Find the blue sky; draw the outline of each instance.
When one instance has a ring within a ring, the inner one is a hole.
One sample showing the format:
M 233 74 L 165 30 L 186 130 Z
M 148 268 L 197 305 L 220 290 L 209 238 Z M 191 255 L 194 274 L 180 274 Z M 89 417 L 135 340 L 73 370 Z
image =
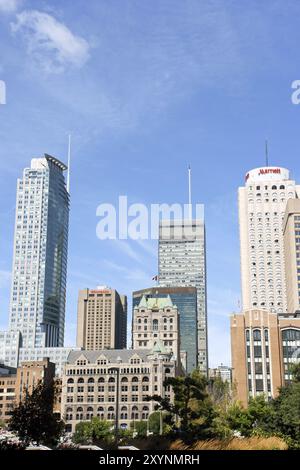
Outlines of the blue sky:
M 291 83 L 300 77 L 299 40 L 300 2 L 270 0 L 245 2 L 226 0 L 72 0 L 56 1 L 0 0 L 0 79 L 6 82 L 8 103 L 0 108 L 0 327 L 5 329 L 8 314 L 16 181 L 32 157 L 50 153 L 66 161 L 68 132 L 73 134 L 66 344 L 75 344 L 77 298 L 78 289 L 99 284 L 107 284 L 130 296 L 133 290 L 151 285 L 151 278 L 157 271 L 157 242 L 101 241 L 96 238 L 96 208 L 101 202 L 116 203 L 119 195 L 128 195 L 129 202 L 156 203 L 187 202 L 187 166 L 191 163 L 193 175 L 193 200 L 205 204 L 207 234 L 209 345 L 211 365 L 230 362 L 229 314 L 237 309 L 240 296 L 239 246 L 237 212 L 237 190 L 248 170 L 264 164 L 264 140 L 268 139 L 271 164 L 284 166 L 292 170 L 293 177 L 300 181 L 299 156 L 300 108 L 291 103 Z

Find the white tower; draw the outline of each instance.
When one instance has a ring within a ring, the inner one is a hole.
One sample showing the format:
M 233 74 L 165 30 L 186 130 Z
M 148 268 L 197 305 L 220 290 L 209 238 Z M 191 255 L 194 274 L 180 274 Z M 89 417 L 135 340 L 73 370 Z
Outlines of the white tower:
M 279 313 L 287 311 L 284 252 L 283 231 L 283 220 L 288 199 L 298 197 L 300 193 L 300 188 L 290 177 L 289 171 L 283 168 L 266 166 L 252 170 L 246 175 L 245 186 L 239 188 L 239 211 L 242 295 L 243 310 L 257 308 Z

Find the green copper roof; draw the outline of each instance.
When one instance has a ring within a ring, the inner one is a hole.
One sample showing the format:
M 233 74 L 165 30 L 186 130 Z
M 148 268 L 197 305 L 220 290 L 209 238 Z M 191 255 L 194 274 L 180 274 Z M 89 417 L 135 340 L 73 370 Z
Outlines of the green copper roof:
M 168 354 L 168 352 L 164 346 L 161 341 L 157 341 L 154 346 L 152 351 L 153 353 L 157 353 Z
M 146 299 L 145 295 L 144 294 L 138 306 L 138 308 L 146 308 L 151 309 L 155 308 L 162 309 L 169 307 L 174 307 L 174 306 L 171 299 L 169 295 L 165 297 L 162 298 L 156 297 Z

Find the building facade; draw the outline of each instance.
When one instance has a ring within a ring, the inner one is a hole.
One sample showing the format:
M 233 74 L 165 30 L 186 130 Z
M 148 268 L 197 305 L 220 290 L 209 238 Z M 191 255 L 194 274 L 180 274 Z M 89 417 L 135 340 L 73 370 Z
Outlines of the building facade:
M 219 367 L 209 369 L 209 378 L 213 379 L 215 378 L 219 378 L 224 382 L 228 382 L 230 385 L 232 382 L 232 368 L 228 366 L 222 364 L 218 366 Z
M 249 398 L 261 395 L 271 398 L 277 395 L 279 387 L 288 384 L 291 380 L 290 366 L 300 360 L 300 313 L 286 313 L 278 314 L 256 309 L 252 309 L 239 314 L 231 315 L 231 338 L 233 382 L 236 393 L 236 398 L 246 406 Z
M 119 295 L 117 291 L 104 286 L 100 286 L 95 289 L 84 289 L 79 292 L 78 303 L 77 326 L 77 347 L 91 351 L 105 349 L 119 349 L 126 348 L 127 338 L 127 297 Z
M 300 199 L 289 199 L 287 204 L 283 227 L 284 241 L 285 267 L 287 298 L 287 306 L 289 312 L 300 312 Z
M 244 187 L 239 188 L 239 214 L 240 236 L 241 270 L 242 296 L 242 310 L 259 309 L 265 309 L 270 312 L 282 313 L 287 312 L 287 302 L 284 249 L 283 224 L 288 199 L 295 199 L 300 193 L 300 187 L 290 178 L 290 174 L 287 169 L 276 167 L 264 167 L 255 169 L 247 173 Z
M 69 204 L 69 198 L 63 173 L 67 168 L 64 164 L 55 158 L 46 154 L 43 158 L 32 158 L 30 169 L 25 167 L 22 178 L 18 179 L 17 186 L 16 211 L 12 276 L 11 299 L 9 322 L 9 331 L 19 331 L 21 335 L 21 344 L 22 348 L 55 347 L 63 346 L 64 338 L 66 286 Z
M 188 374 L 197 368 L 198 359 L 197 354 L 197 331 L 195 327 L 197 323 L 197 290 L 193 287 L 175 287 L 171 288 L 155 287 L 154 287 L 133 292 L 132 301 L 133 309 L 138 306 L 143 296 L 147 299 L 156 298 L 163 298 L 169 296 L 173 304 L 177 306 L 180 322 L 180 341 L 181 361 L 184 368 Z M 186 360 L 183 359 L 184 352 L 186 355 Z M 132 319 L 135 318 L 133 314 Z
M 197 290 L 197 322 L 195 326 L 197 330 L 197 346 L 198 360 L 196 365 L 202 373 L 208 374 L 207 319 L 206 271 L 206 252 L 205 229 L 204 220 L 161 220 L 159 228 L 159 287 L 195 287 Z
M 62 380 L 62 417 L 66 424 L 66 432 L 74 432 L 77 423 L 81 421 L 88 421 L 93 417 L 97 416 L 101 419 L 111 421 L 113 426 L 118 413 L 119 428 L 127 429 L 137 421 L 146 420 L 154 410 L 154 402 L 146 400 L 148 396 L 157 395 L 173 399 L 172 390 L 168 387 L 163 387 L 165 378 L 175 376 L 176 365 L 169 352 L 167 352 L 162 344 L 157 343 L 153 350 L 146 349 L 134 350 L 112 350 L 71 352 L 68 359 Z
M 55 373 L 55 364 L 51 363 L 48 358 L 37 362 L 35 361 L 25 362 L 19 367 L 17 369 L 5 368 L 0 369 L 0 420 L 7 422 L 10 418 L 13 407 L 22 401 L 27 390 L 30 394 L 34 388 L 40 381 L 48 386 L 53 382 Z
M 156 297 L 152 298 L 147 298 L 143 295 L 138 306 L 134 307 L 133 314 L 133 320 L 132 339 L 133 349 L 153 349 L 157 343 L 161 343 L 167 351 L 171 353 L 175 360 L 180 364 L 180 324 L 179 313 L 176 305 L 173 305 L 171 298 L 168 296 L 161 298 Z

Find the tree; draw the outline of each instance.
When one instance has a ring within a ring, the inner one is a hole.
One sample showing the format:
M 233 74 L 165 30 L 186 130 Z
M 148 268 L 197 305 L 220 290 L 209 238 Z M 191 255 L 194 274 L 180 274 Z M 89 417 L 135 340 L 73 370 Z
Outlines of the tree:
M 114 439 L 114 433 L 112 429 L 112 424 L 108 421 L 101 420 L 97 417 L 93 417 L 90 421 L 81 422 L 77 423 L 74 435 L 73 436 L 73 443 L 80 444 L 93 443 L 98 441 L 102 441 L 109 445 Z
M 194 371 L 191 375 L 184 377 L 175 377 L 167 378 L 164 383 L 164 387 L 172 387 L 174 394 L 174 404 L 169 399 L 154 395 L 148 399 L 157 402 L 155 408 L 160 410 L 165 411 L 173 417 L 174 428 L 177 426 L 177 418 L 179 421 L 179 426 L 182 433 L 194 438 L 208 436 L 211 434 L 211 426 L 214 416 L 214 412 L 212 403 L 207 394 L 207 379 L 198 371 Z
M 30 394 L 26 389 L 24 399 L 13 409 L 11 418 L 8 424 L 10 429 L 16 433 L 21 441 L 27 445 L 31 442 L 35 442 L 38 444 L 51 445 L 55 445 L 58 441 L 63 432 L 64 424 L 53 412 L 53 407 L 55 396 L 57 392 L 57 388 L 53 381 L 51 384 L 45 384 L 40 381 Z

